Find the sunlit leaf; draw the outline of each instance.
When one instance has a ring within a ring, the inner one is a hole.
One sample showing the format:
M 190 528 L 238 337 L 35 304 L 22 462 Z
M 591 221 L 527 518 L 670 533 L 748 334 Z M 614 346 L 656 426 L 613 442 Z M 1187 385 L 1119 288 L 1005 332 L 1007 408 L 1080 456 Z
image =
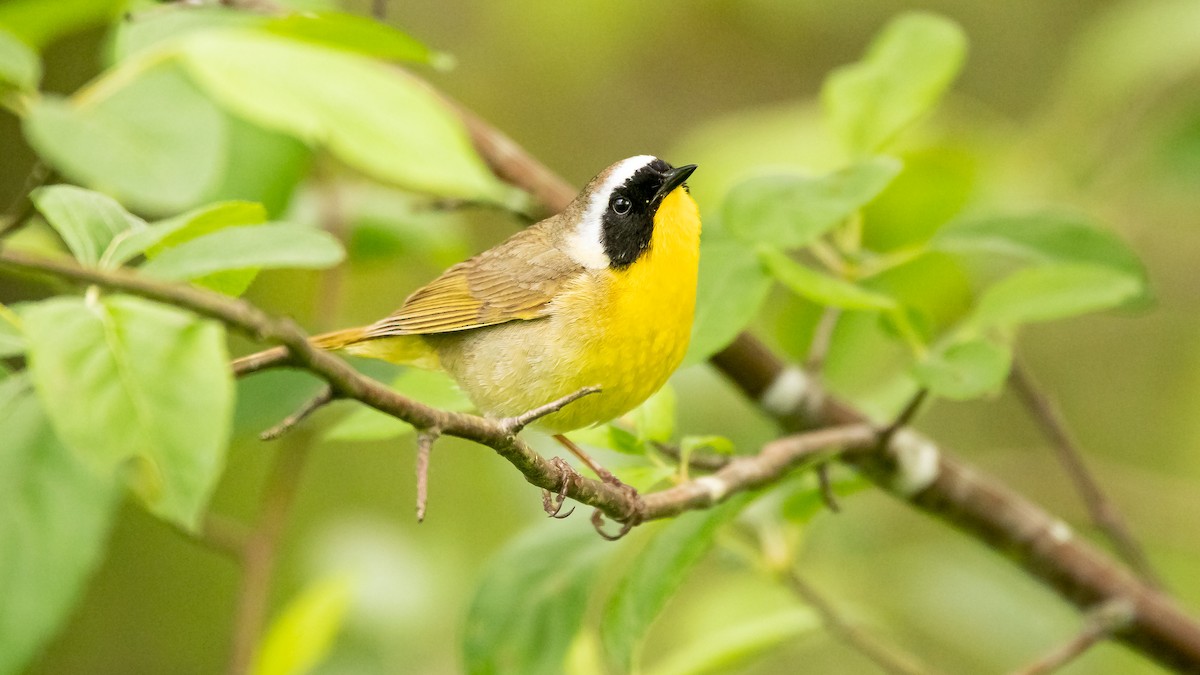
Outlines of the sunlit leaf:
M 340 12 L 308 12 L 290 14 L 269 21 L 263 26 L 264 30 L 285 37 L 356 53 L 383 60 L 426 63 L 431 64 L 447 62 L 448 57 L 439 54 L 407 34 L 391 26 L 371 18 Z
M 255 659 L 252 671 L 253 675 L 303 675 L 310 672 L 326 657 L 342 625 L 351 598 L 352 584 L 348 578 L 337 576 L 314 583 L 288 604 L 269 628 Z
M 1145 269 L 1138 257 L 1124 242 L 1097 223 L 1085 217 L 1071 214 L 1036 213 L 1030 214 L 992 216 L 965 220 L 951 224 L 934 238 L 933 245 L 946 251 L 1013 256 L 1037 262 L 1056 262 L 1085 264 L 1109 268 L 1145 281 Z
M 26 138 L 42 158 L 72 180 L 113 195 L 134 209 L 169 214 L 194 205 L 216 180 L 223 164 L 226 141 L 224 119 L 219 110 L 194 87 L 176 66 L 158 66 L 98 100 L 78 97 L 69 101 L 45 96 L 33 104 L 23 126 Z
M 265 223 L 267 215 L 262 205 L 251 202 L 223 202 L 202 207 L 163 221 L 155 222 L 147 227 L 125 232 L 115 238 L 104 255 L 105 260 L 112 266 L 119 266 L 139 255 L 151 254 L 227 227 Z
M 0 27 L 0 92 L 7 87 L 11 87 L 25 91 L 33 91 L 37 89 L 41 76 L 41 64 L 36 53 L 14 35 Z
M 344 252 L 338 240 L 328 233 L 311 227 L 291 224 L 267 224 L 265 225 L 228 227 L 166 249 L 142 265 L 140 269 L 151 276 L 174 280 L 186 280 L 199 279 L 220 271 L 270 268 L 325 268 L 339 263 L 344 257 Z
M 828 119 L 847 147 L 857 153 L 869 153 L 878 149 L 932 108 L 960 71 L 966 55 L 967 40 L 960 27 L 949 19 L 923 12 L 908 12 L 892 20 L 874 40 L 861 61 L 836 69 L 826 80 L 820 96 Z
M 966 148 L 951 145 L 926 147 L 902 153 L 903 169 L 881 194 L 863 208 L 863 246 L 874 251 L 890 251 L 924 243 L 963 208 L 975 188 L 979 159 Z
M 475 154 L 463 126 L 452 111 L 424 85 L 403 72 L 359 56 L 273 36 L 233 31 L 212 31 L 190 35 L 181 42 L 181 53 L 188 68 L 198 82 L 228 109 L 256 123 L 326 147 L 341 160 L 375 178 L 413 190 L 450 197 L 496 201 L 511 201 L 512 191 L 501 184 Z
M 570 528 L 567 523 L 554 522 L 532 530 L 509 542 L 487 565 L 468 612 L 464 633 L 463 656 L 467 672 L 476 675 L 558 675 L 562 673 L 564 660 L 575 636 L 582 624 L 591 590 L 613 547 L 589 528 Z
M 408 368 L 392 382 L 391 387 L 402 395 L 438 409 L 463 412 L 473 409 L 472 404 L 450 376 L 443 372 Z M 400 437 L 414 432 L 412 426 L 394 417 L 365 406 L 360 406 L 352 413 L 331 427 L 325 434 L 325 439 L 343 441 L 371 441 Z
M 772 280 L 754 249 L 737 240 L 702 240 L 695 316 L 689 349 L 683 365 L 699 363 L 729 344 L 757 314 L 771 288 Z
M 750 660 L 799 636 L 820 630 L 823 626 L 821 618 L 808 608 L 794 608 L 778 611 L 710 632 L 693 642 L 675 650 L 662 664 L 650 671 L 651 675 L 701 675 L 709 673 L 730 673 Z
M 23 673 L 33 657 L 63 626 L 82 593 L 85 584 L 100 561 L 120 492 L 116 481 L 98 476 L 62 445 L 51 428 L 25 376 L 0 377 L 0 507 L 0 623 L 0 673 Z
M 77 260 L 84 265 L 94 266 L 99 264 L 103 253 L 114 239 L 128 231 L 146 229 L 146 223 L 126 211 L 113 199 L 105 195 L 69 185 L 56 185 L 36 189 L 29 197 L 48 222 L 59 234 Z
M 892 158 L 876 157 L 824 176 L 780 175 L 753 178 L 735 187 L 726 199 L 722 212 L 722 223 L 731 234 L 749 243 L 769 243 L 784 249 L 798 248 L 808 245 L 841 223 L 882 192 L 901 169 L 900 162 Z
M 4 0 L 0 5 L 0 24 L 23 41 L 40 49 L 62 36 L 112 20 L 125 10 L 128 0 L 55 0 L 51 3 L 44 0 Z
M 896 301 L 889 297 L 815 270 L 793 260 L 780 250 L 772 248 L 765 247 L 758 251 L 764 263 L 778 281 L 795 293 L 822 305 L 851 310 L 891 310 L 897 307 Z
M 172 308 L 125 295 L 93 298 L 59 297 L 33 304 L 23 310 L 22 321 L 29 343 L 29 367 L 36 390 L 59 437 L 90 466 L 110 475 L 121 471 L 152 512 L 184 527 L 195 528 L 222 470 L 232 415 L 233 387 L 221 326 Z
M 118 22 L 114 27 L 113 37 L 111 41 L 114 60 L 119 62 L 157 45 L 193 32 L 223 28 L 247 28 L 266 23 L 271 19 L 255 12 L 249 12 L 213 3 L 205 5 L 185 5 L 181 3 L 159 5 L 149 12 L 143 12 L 136 20 Z
M 1063 264 L 1027 268 L 1018 271 L 994 284 L 984 291 L 972 319 L 978 324 L 1007 326 L 1060 319 L 1095 312 L 1120 306 L 1138 296 L 1143 287 L 1138 278 L 1127 273 L 1100 266 Z
M 712 509 L 684 514 L 662 528 L 639 554 L 607 602 L 601 621 L 601 634 L 606 658 L 614 672 L 631 672 L 635 655 L 647 631 L 670 597 L 676 592 L 688 573 L 710 548 L 719 528 L 734 518 L 753 497 L 743 493 Z
M 22 354 L 26 351 L 26 343 L 24 337 L 15 321 L 16 317 L 12 314 L 10 309 L 0 303 L 0 358 L 4 358 Z
M 1012 363 L 1012 353 L 1010 348 L 982 338 L 976 338 L 952 343 L 928 354 L 926 358 L 914 364 L 913 372 L 919 382 L 936 395 L 951 399 L 966 400 L 980 397 L 998 392 L 1007 378 Z
M 226 162 L 219 179 L 205 194 L 201 201 L 246 200 L 263 204 L 271 218 L 278 219 L 284 215 L 299 184 L 309 172 L 315 153 L 310 147 L 288 135 L 262 128 L 233 115 L 227 115 L 228 147 Z

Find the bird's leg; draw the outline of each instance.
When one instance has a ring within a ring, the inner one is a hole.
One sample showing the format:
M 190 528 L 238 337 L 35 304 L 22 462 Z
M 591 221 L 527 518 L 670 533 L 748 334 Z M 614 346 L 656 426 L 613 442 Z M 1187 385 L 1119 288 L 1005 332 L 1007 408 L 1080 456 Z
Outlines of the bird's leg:
M 562 434 L 557 434 L 552 437 L 579 459 L 604 482 L 622 488 L 636 497 L 637 493 L 635 489 L 619 480 L 616 476 L 599 464 L 575 443 Z
M 579 474 L 562 458 L 555 456 L 550 462 L 563 473 L 564 477 L 556 496 L 548 490 L 543 489 L 543 508 L 550 517 L 560 519 L 568 517 L 574 512 L 574 507 L 564 514 L 559 515 L 561 509 L 565 502 L 568 486 L 578 478 Z

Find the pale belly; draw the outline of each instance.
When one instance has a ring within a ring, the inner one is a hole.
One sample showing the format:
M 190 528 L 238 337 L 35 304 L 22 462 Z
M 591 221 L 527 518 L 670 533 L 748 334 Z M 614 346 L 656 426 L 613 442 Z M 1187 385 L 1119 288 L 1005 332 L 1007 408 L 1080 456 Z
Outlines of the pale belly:
M 631 294 L 603 288 L 603 284 L 623 285 L 631 280 L 614 277 L 596 278 L 561 298 L 561 305 L 545 318 L 527 321 L 516 321 L 461 333 L 423 336 L 437 350 L 442 367 L 452 375 L 483 414 L 495 417 L 514 416 L 587 387 L 599 386 L 603 391 L 586 397 L 539 421 L 538 426 L 553 432 L 563 432 L 611 420 L 631 410 L 663 386 L 686 352 L 691 330 L 695 298 L 695 281 L 686 274 L 666 286 L 659 285 L 653 293 Z

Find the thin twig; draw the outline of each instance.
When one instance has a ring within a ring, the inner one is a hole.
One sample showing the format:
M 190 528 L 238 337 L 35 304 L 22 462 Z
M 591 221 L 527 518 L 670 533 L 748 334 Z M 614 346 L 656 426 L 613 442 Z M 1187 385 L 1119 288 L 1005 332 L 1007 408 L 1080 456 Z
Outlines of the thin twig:
M 871 634 L 850 622 L 818 590 L 797 574 L 794 570 L 788 569 L 781 574 L 786 584 L 800 599 L 820 616 L 826 629 L 837 639 L 868 658 L 885 671 L 893 675 L 927 675 L 933 671 L 897 646 L 886 644 Z
M 1116 598 L 1101 605 L 1086 614 L 1084 625 L 1080 632 L 1070 640 L 1050 651 L 1031 664 L 1015 671 L 1012 675 L 1042 675 L 1058 670 L 1083 654 L 1094 645 L 1127 627 L 1134 618 L 1134 610 L 1129 602 Z
M 515 434 L 539 419 L 560 411 L 568 405 L 586 396 L 602 392 L 600 386 L 589 386 L 576 391 L 561 398 L 533 409 L 515 417 L 507 418 L 501 421 L 503 425 L 510 429 L 510 433 Z
M 333 401 L 337 398 L 330 386 L 325 384 L 317 394 L 302 404 L 299 408 L 276 425 L 260 434 L 260 439 L 264 441 L 276 440 L 282 436 L 319 409 Z
M 805 369 L 812 375 L 819 375 L 822 371 L 832 340 L 833 334 L 841 315 L 841 311 L 837 308 L 829 307 L 823 311 L 814 331 L 805 365 Z
M 1013 365 L 1010 380 L 1014 390 L 1050 441 L 1057 457 L 1072 481 L 1094 524 L 1109 538 L 1118 554 L 1151 586 L 1162 588 L 1161 579 L 1154 570 L 1141 546 L 1137 542 L 1116 505 L 1105 493 L 1099 482 L 1087 466 L 1082 450 L 1075 441 L 1061 412 L 1018 359 Z
M 436 429 L 427 429 L 419 432 L 417 436 L 416 477 L 416 512 L 418 522 L 423 522 L 426 512 L 428 489 L 428 472 L 432 447 L 439 434 Z
M 267 483 L 262 493 L 262 503 L 257 525 L 246 545 L 243 556 L 243 576 L 236 610 L 231 652 L 228 669 L 229 675 L 242 675 L 248 672 L 267 616 L 269 593 L 280 541 L 287 521 L 287 516 L 297 493 L 300 478 L 311 444 L 311 438 L 306 437 L 286 448 L 280 448 L 275 455 Z

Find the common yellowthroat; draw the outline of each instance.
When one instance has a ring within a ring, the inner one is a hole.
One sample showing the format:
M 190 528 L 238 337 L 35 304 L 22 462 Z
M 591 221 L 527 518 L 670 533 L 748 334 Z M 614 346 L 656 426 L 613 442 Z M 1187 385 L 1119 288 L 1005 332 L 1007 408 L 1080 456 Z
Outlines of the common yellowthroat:
M 663 385 L 685 356 L 693 320 L 699 256 L 700 217 L 685 183 L 697 166 L 674 167 L 654 156 L 636 156 L 615 163 L 593 178 L 566 209 L 521 231 L 499 245 L 451 267 L 432 282 L 411 294 L 397 312 L 370 325 L 316 336 L 311 341 L 321 348 L 448 372 L 483 414 L 498 417 L 514 416 L 592 385 L 602 390 L 539 420 L 538 425 L 555 434 L 611 420 L 636 407 Z M 234 361 L 234 372 L 250 372 L 287 356 L 280 347 Z

